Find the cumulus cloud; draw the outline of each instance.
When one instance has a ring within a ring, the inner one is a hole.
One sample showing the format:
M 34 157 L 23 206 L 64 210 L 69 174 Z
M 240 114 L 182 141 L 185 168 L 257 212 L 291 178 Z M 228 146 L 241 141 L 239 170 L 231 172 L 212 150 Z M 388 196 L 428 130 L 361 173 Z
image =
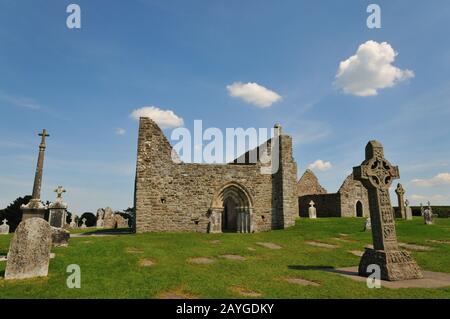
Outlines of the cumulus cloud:
M 393 86 L 399 82 L 414 77 L 414 72 L 410 70 L 402 70 L 392 65 L 398 53 L 394 51 L 390 44 L 386 42 L 379 43 L 371 40 L 360 45 L 356 54 L 341 62 L 336 76 L 335 85 L 344 91 L 344 93 L 365 97 L 377 95 L 379 89 L 388 88 Z
M 135 110 L 129 116 L 137 120 L 141 117 L 148 117 L 155 121 L 161 128 L 170 128 L 179 127 L 183 125 L 184 123 L 183 119 L 175 114 L 172 110 L 163 110 L 157 107 L 153 106 L 147 106 Z
M 279 101 L 283 98 L 274 91 L 270 90 L 265 87 L 253 82 L 250 82 L 245 84 L 241 82 L 234 82 L 234 83 L 226 87 L 230 96 L 240 98 L 246 102 L 262 108 L 266 108 L 270 107 L 274 103 Z
M 330 162 L 326 162 L 322 160 L 319 159 L 317 160 L 308 166 L 309 169 L 314 170 L 324 171 L 328 170 L 332 168 L 332 166 Z
M 412 184 L 416 186 L 423 187 L 430 187 L 442 185 L 450 185 L 450 173 L 441 173 L 429 179 L 415 179 L 411 181 Z
M 119 135 L 124 135 L 126 132 L 126 130 L 122 128 L 117 128 L 116 130 L 116 134 Z

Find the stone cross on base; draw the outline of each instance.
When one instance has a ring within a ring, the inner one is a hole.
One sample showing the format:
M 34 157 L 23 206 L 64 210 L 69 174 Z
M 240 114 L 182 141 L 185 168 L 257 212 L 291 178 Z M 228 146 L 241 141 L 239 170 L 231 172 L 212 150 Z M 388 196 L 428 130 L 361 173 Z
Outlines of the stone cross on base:
M 62 199 L 62 193 L 65 193 L 66 191 L 62 186 L 58 186 L 54 191 L 57 195 L 57 199 Z
M 368 190 L 373 243 L 374 249 L 366 248 L 359 265 L 359 275 L 364 276 L 368 276 L 367 269 L 369 265 L 376 264 L 380 266 L 381 274 L 381 279 L 390 281 L 423 278 L 420 268 L 407 252 L 399 250 L 396 233 L 394 216 L 391 207 L 389 188 L 393 180 L 399 178 L 399 172 L 398 167 L 390 164 L 384 157 L 384 152 L 383 147 L 378 141 L 370 141 L 367 145 L 365 151 L 365 160 L 360 166 L 352 168 L 355 179 L 361 181 Z
M 406 217 L 406 210 L 404 202 L 404 199 L 405 191 L 402 185 L 403 184 L 398 183 L 397 187 L 395 191 L 395 192 L 397 195 L 399 211 L 401 218 L 405 219 Z

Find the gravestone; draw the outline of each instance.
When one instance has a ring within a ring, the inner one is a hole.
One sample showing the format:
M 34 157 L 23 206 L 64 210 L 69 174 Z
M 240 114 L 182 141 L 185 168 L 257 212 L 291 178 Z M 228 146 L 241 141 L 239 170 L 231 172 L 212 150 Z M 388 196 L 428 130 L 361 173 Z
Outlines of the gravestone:
M 71 220 L 70 225 L 69 225 L 71 229 L 75 229 L 79 227 L 77 227 L 76 218 L 77 217 L 73 212 L 71 215 Z
M 389 191 L 392 181 L 400 177 L 398 167 L 392 165 L 385 159 L 383 147 L 378 141 L 370 141 L 367 145 L 365 151 L 365 159 L 360 166 L 353 168 L 353 173 L 356 179 L 361 181 L 368 190 L 371 223 L 372 229 L 373 249 L 366 247 L 364 254 L 361 258 L 358 271 L 360 276 L 368 276 L 367 270 L 369 265 L 375 264 L 379 266 L 381 271 L 381 279 L 391 281 L 424 278 L 421 270 L 415 261 L 411 257 L 408 252 L 400 250 L 397 240 L 394 217 L 392 212 Z
M 409 201 L 407 198 L 405 201 L 405 208 L 406 220 L 411 220 L 413 219 L 412 214 L 412 209 L 409 205 Z
M 59 187 L 53 191 L 56 192 L 57 196 L 55 202 L 50 204 L 49 207 L 49 222 L 52 227 L 63 228 L 65 227 L 66 223 L 67 207 L 69 206 L 63 201 L 62 197 L 62 193 L 66 192 L 66 190 L 61 186 L 57 186 Z
M 309 218 L 311 219 L 315 219 L 317 218 L 316 209 L 314 206 L 315 205 L 314 201 L 311 200 L 309 204 L 311 206 L 308 208 Z
M 88 219 L 84 218 L 83 217 L 82 222 L 81 228 L 83 229 L 87 228 L 86 224 L 85 224 L 87 220 Z
M 424 214 L 423 215 L 424 219 L 424 223 L 427 225 L 432 225 L 433 223 L 433 214 L 430 202 L 428 202 L 428 208 L 424 210 Z
M 55 247 L 64 247 L 69 245 L 70 233 L 66 230 L 62 228 L 56 227 L 52 227 L 52 246 Z
M 25 220 L 20 223 L 17 228 L 11 242 L 8 254 L 5 272 L 5 280 L 22 279 L 45 276 L 48 276 L 48 271 L 50 256 L 50 251 L 52 243 L 52 233 L 51 226 L 43 219 L 38 217 L 34 217 Z
M 370 217 L 368 217 L 365 222 L 364 231 L 368 231 L 372 229 L 371 225 L 371 221 Z
M 4 224 L 0 225 L 0 234 L 9 234 L 9 228 L 10 228 L 8 224 L 7 223 L 7 219 L 5 219 L 2 221 L 3 223 Z
M 406 211 L 404 203 L 404 199 L 405 191 L 402 185 L 403 184 L 398 183 L 395 192 L 397 195 L 398 204 L 399 212 L 399 216 L 397 217 L 404 219 L 406 218 Z

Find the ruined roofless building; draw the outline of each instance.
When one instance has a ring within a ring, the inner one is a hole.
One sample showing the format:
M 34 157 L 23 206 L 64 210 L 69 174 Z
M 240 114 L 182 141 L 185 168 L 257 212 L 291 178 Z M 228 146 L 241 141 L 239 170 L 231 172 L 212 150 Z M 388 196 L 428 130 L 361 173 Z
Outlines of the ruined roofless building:
M 354 178 L 353 174 L 348 175 L 344 182 L 336 193 L 328 193 L 320 184 L 316 176 L 311 170 L 307 169 L 298 182 L 297 186 L 297 190 L 299 205 L 299 213 L 301 217 L 308 217 L 309 201 L 314 201 L 317 212 L 317 217 L 369 217 L 369 208 L 368 193 L 366 187 L 359 181 Z
M 178 163 L 172 160 L 172 146 L 154 121 L 148 118 L 140 118 L 139 128 L 135 190 L 135 200 L 136 214 L 135 227 L 137 233 L 150 232 L 257 232 L 293 226 L 298 215 L 298 201 L 296 191 L 297 167 L 292 155 L 292 138 L 280 132 L 279 138 L 272 138 L 258 148 L 274 145 L 274 149 L 278 148 L 279 167 L 274 174 L 262 173 L 263 163 L 259 158 L 255 163 L 242 163 L 214 164 Z M 248 159 L 250 153 L 258 149 L 245 153 L 241 158 Z

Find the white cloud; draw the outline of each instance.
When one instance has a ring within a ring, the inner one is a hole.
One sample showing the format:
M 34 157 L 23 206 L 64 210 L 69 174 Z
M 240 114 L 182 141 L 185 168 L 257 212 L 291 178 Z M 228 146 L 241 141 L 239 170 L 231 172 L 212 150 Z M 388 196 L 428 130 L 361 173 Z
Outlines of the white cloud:
M 115 132 L 116 132 L 117 135 L 124 135 L 126 132 L 126 130 L 122 128 L 117 128 Z
M 411 181 L 412 184 L 419 187 L 430 187 L 442 185 L 450 185 L 450 173 L 441 173 L 429 179 L 415 179 Z
M 401 81 L 414 77 L 414 72 L 410 70 L 402 70 L 392 65 L 398 53 L 394 51 L 390 44 L 386 42 L 379 43 L 371 40 L 360 45 L 355 55 L 352 56 L 346 60 L 340 62 L 339 68 L 336 76 L 335 85 L 343 90 L 345 93 L 363 97 L 368 96 L 373 96 L 378 94 L 377 90 L 391 87 Z
M 280 95 L 273 91 L 266 88 L 265 87 L 253 82 L 250 82 L 245 84 L 241 82 L 234 82 L 234 83 L 226 87 L 230 96 L 240 98 L 246 102 L 262 108 L 266 108 L 270 107 L 274 103 L 279 101 L 283 98 Z
M 183 125 L 184 123 L 183 119 L 175 114 L 172 110 L 163 110 L 157 107 L 153 106 L 147 106 L 135 110 L 129 115 L 138 121 L 140 117 L 148 117 L 155 121 L 161 128 L 170 128 L 179 127 Z
M 328 170 L 332 168 L 332 166 L 330 162 L 325 162 L 322 160 L 319 159 L 317 160 L 308 166 L 309 169 L 314 170 L 316 169 L 320 171 L 324 171 Z

